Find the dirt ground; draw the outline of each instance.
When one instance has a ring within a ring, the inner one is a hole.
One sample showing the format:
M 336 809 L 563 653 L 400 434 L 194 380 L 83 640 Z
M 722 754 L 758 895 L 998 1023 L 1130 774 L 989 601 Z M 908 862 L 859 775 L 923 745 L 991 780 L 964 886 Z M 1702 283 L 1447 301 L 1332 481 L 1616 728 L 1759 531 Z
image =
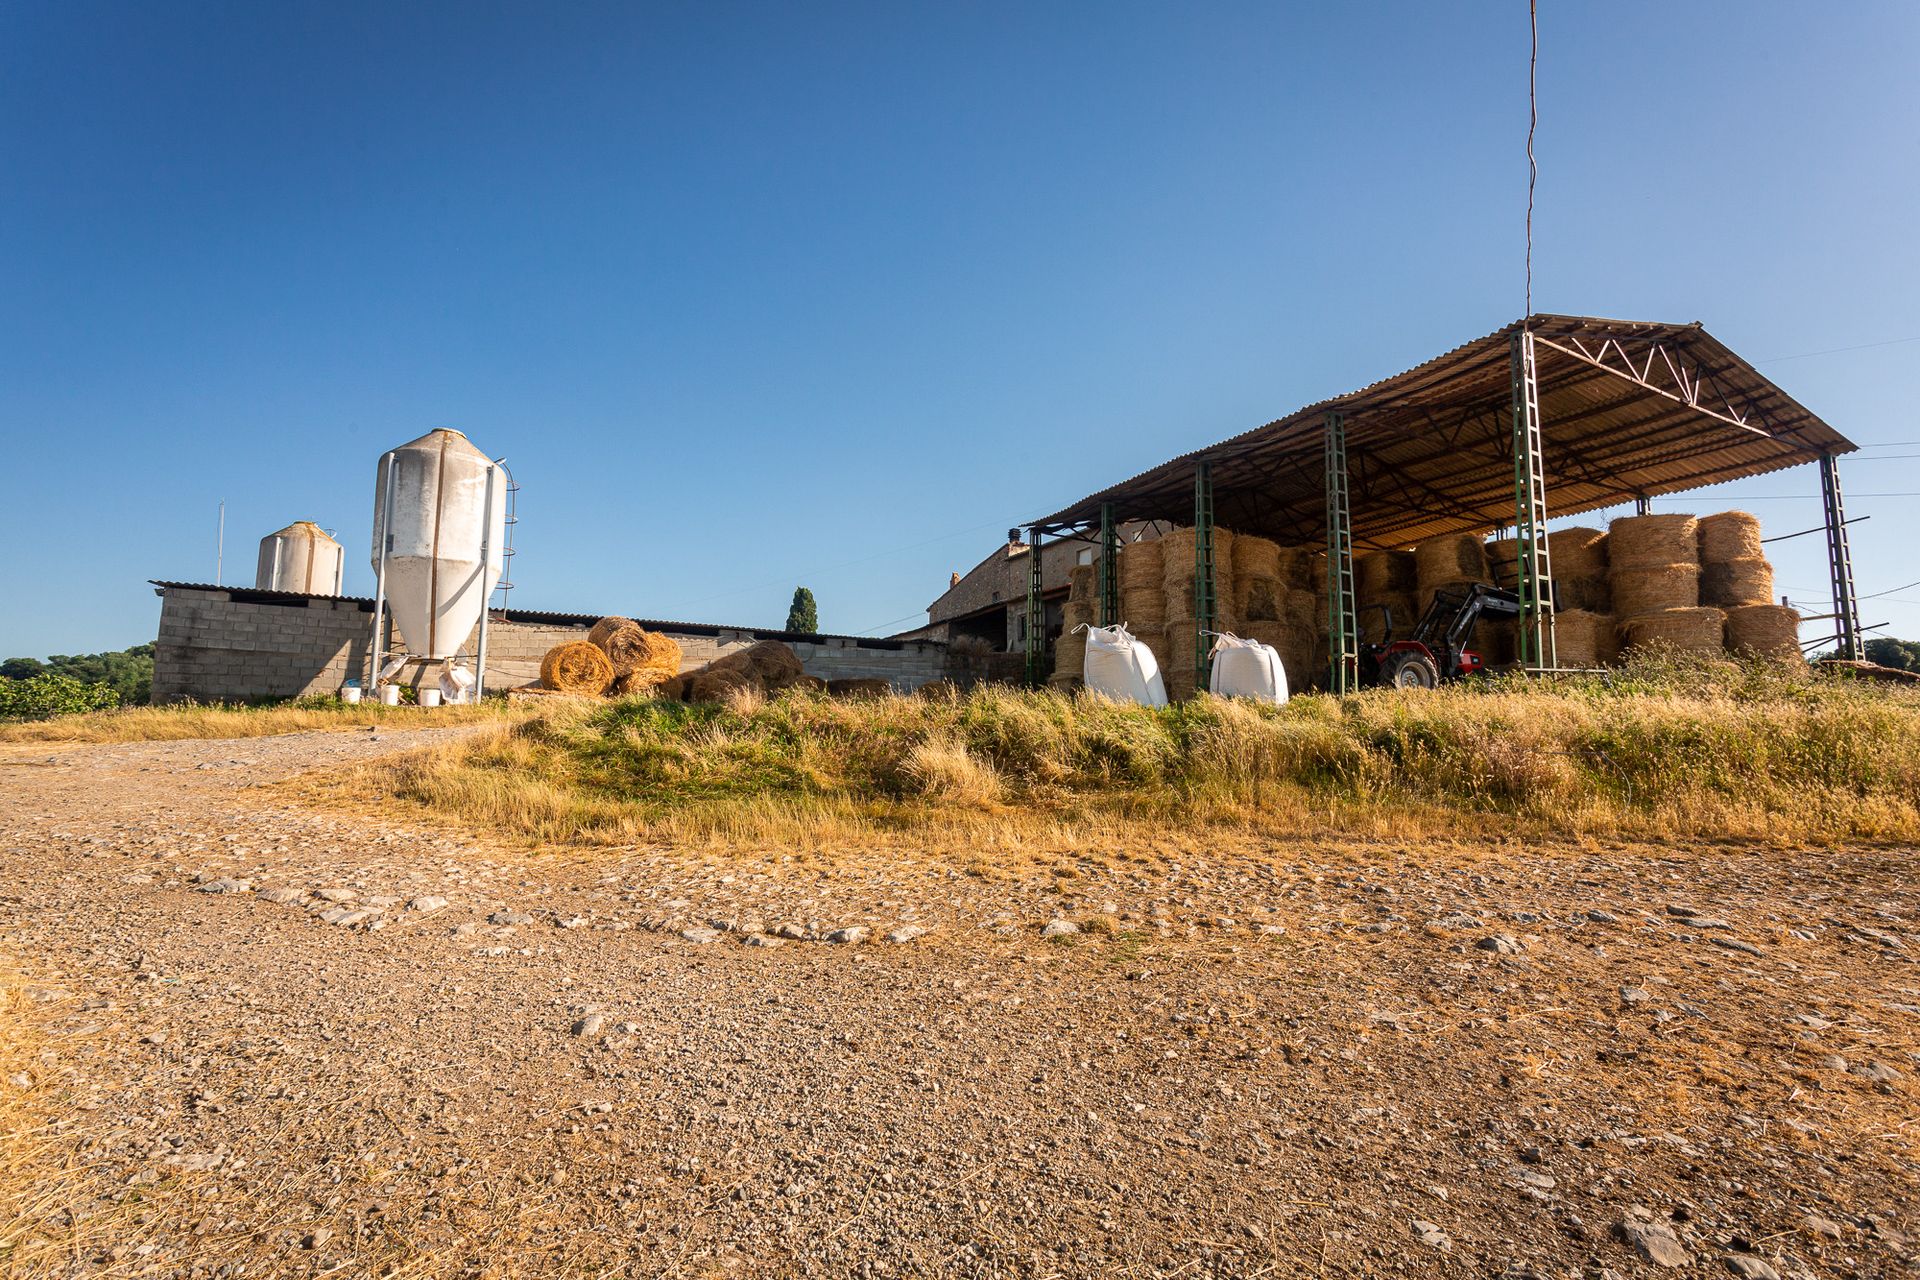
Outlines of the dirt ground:
M 279 782 L 425 742 L 421 733 L 0 750 L 0 947 L 29 980 L 50 1048 L 9 1082 L 55 1124 L 38 1218 L 0 1262 L 18 1275 L 1292 1276 L 1908 1275 L 1920 1256 L 1920 932 L 1920 891 L 1908 849 L 1290 842 L 1175 834 L 1158 847 L 1036 851 L 971 860 L 903 848 L 832 856 L 649 849 L 539 854 L 401 814 L 322 809 Z

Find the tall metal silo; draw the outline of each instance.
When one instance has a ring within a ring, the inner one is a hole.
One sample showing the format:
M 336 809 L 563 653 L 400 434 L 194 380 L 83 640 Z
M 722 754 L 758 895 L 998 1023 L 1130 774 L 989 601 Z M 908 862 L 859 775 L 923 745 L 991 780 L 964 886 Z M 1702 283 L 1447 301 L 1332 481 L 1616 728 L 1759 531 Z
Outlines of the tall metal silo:
M 500 578 L 504 562 L 508 477 L 504 469 L 455 430 L 440 427 L 383 455 L 378 466 L 371 561 L 377 576 L 373 678 L 380 679 L 383 609 L 389 609 L 412 658 L 438 660 L 455 656 L 486 615 L 486 604 Z M 485 629 L 482 625 L 477 662 L 484 682 Z
M 343 584 L 344 552 L 340 544 L 313 521 L 298 521 L 260 540 L 255 588 L 315 595 L 339 595 Z

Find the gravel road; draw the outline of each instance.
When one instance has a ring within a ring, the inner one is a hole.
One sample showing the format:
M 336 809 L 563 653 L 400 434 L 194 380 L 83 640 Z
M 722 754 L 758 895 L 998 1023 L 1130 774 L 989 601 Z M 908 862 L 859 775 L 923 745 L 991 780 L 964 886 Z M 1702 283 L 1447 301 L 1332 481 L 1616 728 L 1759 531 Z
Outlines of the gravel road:
M 1920 1253 L 1920 902 L 1912 850 L 1303 841 L 1173 835 L 1160 847 L 1035 851 L 984 873 L 911 848 L 803 856 L 768 850 L 531 851 L 412 816 L 318 807 L 283 781 L 433 742 L 430 731 L 21 750 L 0 753 L 0 928 L 53 1039 L 39 1067 L 8 1082 L 53 1109 L 73 1163 L 60 1186 L 69 1251 L 17 1275 L 1359 1276 L 1906 1275 Z

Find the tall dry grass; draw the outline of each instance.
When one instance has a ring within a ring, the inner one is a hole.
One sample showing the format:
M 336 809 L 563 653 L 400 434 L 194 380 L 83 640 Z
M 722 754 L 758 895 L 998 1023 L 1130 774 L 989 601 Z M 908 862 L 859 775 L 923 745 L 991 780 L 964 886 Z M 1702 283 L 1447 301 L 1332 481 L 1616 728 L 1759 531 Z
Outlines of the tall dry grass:
M 1473 828 L 1523 833 L 1862 840 L 1920 838 L 1920 693 L 1818 677 L 1774 665 L 1644 658 L 1610 679 L 1480 681 L 1421 694 L 1376 691 L 1345 698 L 1303 696 L 1282 707 L 1206 698 L 1159 711 L 1052 693 L 985 688 L 960 699 L 839 701 L 799 694 L 716 707 L 640 701 L 563 709 L 363 773 L 359 781 L 452 816 L 540 841 L 751 840 L 815 844 L 904 831 L 1017 832 L 1098 829 L 1118 824 L 1228 824 L 1257 830 L 1415 834 Z
M 376 725 L 395 729 L 441 727 L 486 722 L 513 723 L 539 713 L 534 703 L 493 700 L 481 705 L 428 708 L 363 703 L 351 706 L 329 696 L 263 705 L 186 703 L 162 706 L 130 707 L 23 723 L 0 723 L 0 743 L 102 743 L 260 737 L 299 732 L 358 729 Z

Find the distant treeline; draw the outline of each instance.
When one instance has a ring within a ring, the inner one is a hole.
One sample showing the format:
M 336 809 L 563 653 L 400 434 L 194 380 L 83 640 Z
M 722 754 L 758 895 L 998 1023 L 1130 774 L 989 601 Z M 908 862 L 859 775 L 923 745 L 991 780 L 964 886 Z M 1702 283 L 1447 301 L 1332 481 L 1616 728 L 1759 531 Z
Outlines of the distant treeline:
M 23 681 L 46 675 L 62 676 L 85 685 L 100 685 L 112 690 L 122 705 L 146 704 L 150 699 L 155 648 L 152 642 L 123 650 L 81 655 L 53 655 L 44 660 L 18 657 L 0 661 L 0 677 Z

